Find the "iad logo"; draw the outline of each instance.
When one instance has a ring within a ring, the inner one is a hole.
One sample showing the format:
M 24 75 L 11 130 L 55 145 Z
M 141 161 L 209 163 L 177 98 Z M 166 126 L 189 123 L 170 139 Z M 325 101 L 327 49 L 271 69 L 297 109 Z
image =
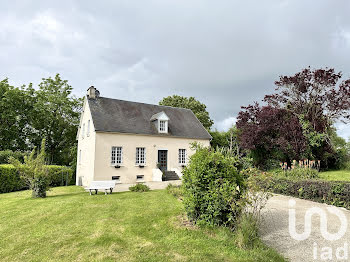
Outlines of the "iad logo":
M 341 238 L 345 235 L 347 228 L 347 219 L 343 212 L 338 208 L 331 206 L 327 208 L 328 212 L 336 215 L 339 219 L 341 223 L 340 230 L 336 233 L 329 233 L 327 227 L 327 216 L 326 212 L 322 209 L 318 207 L 313 207 L 308 209 L 305 214 L 304 227 L 304 233 L 296 233 L 296 213 L 295 209 L 296 201 L 294 200 L 289 200 L 289 233 L 293 239 L 301 241 L 306 239 L 310 236 L 312 227 L 312 216 L 315 214 L 319 215 L 320 219 L 320 231 L 324 239 L 331 241 L 339 240 Z
M 295 208 L 296 202 L 295 200 L 289 200 L 289 232 L 292 238 L 300 241 L 305 240 L 310 237 L 311 233 L 312 225 L 312 216 L 316 214 L 320 219 L 320 230 L 321 234 L 325 240 L 332 241 L 338 240 L 342 238 L 345 234 L 348 226 L 346 217 L 342 211 L 338 208 L 330 206 L 331 207 L 327 207 L 328 212 L 337 216 L 340 222 L 340 227 L 337 233 L 329 233 L 327 227 L 327 216 L 326 212 L 322 209 L 318 207 L 313 207 L 308 209 L 305 214 L 304 221 L 304 232 L 300 233 L 296 233 L 296 212 Z M 313 256 L 314 260 L 319 258 L 322 260 L 333 260 L 333 256 L 334 252 L 337 260 L 348 260 L 348 245 L 345 241 L 344 245 L 339 247 L 334 250 L 330 247 L 321 247 L 319 250 L 317 243 L 313 243 Z

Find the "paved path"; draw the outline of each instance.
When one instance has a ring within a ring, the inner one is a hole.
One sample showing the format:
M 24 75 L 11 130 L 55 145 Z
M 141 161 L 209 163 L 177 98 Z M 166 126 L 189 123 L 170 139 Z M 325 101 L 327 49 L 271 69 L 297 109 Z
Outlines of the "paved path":
M 341 221 L 337 216 L 327 211 L 327 207 L 333 207 L 328 205 L 300 199 L 279 195 L 274 195 L 268 202 L 262 213 L 263 217 L 261 228 L 261 235 L 264 242 L 275 249 L 291 261 L 301 261 L 305 262 L 310 261 L 350 261 L 350 251 L 348 247 L 350 244 L 350 211 L 340 208 L 335 208 L 344 214 L 347 221 L 348 225 L 345 235 L 338 240 L 330 241 L 323 238 L 320 228 L 320 215 L 312 215 L 311 232 L 310 237 L 305 240 L 301 241 L 293 239 L 289 232 L 289 200 L 295 200 L 296 222 L 296 232 L 300 233 L 304 232 L 305 216 L 306 211 L 313 207 L 322 208 L 327 216 L 328 224 L 327 228 L 329 233 L 337 233 L 341 226 Z M 337 248 L 339 258 L 345 257 L 345 259 L 337 259 Z M 343 251 L 347 249 L 347 258 Z

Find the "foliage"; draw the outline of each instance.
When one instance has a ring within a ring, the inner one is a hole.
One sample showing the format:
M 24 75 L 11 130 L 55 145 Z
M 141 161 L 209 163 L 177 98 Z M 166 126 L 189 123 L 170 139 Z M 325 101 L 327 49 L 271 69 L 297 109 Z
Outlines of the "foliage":
M 17 170 L 11 165 L 0 165 L 0 193 L 6 193 L 14 191 L 18 191 L 24 189 L 25 189 L 25 185 L 23 181 L 23 180 L 20 179 L 20 176 Z
M 10 157 L 12 157 L 19 160 L 21 162 L 25 161 L 24 160 L 24 156 L 28 154 L 26 153 L 25 153 L 17 151 L 7 150 L 3 150 L 5 151 L 0 151 L 0 164 L 7 164 Z
M 183 169 L 183 185 L 184 203 L 185 209 L 189 218 L 199 224 L 203 224 L 215 226 L 222 225 L 234 228 L 237 220 L 241 212 L 241 207 L 239 202 L 242 196 L 244 189 L 244 184 L 241 176 L 234 165 L 235 159 L 229 156 L 226 156 L 219 152 L 196 145 L 196 153 L 191 156 L 189 164 Z
M 79 118 L 82 104 L 82 100 L 72 96 L 72 87 L 69 85 L 67 80 L 62 80 L 58 73 L 54 78 L 44 78 L 39 85 L 39 89 L 35 93 L 34 115 L 37 117 L 33 118 L 32 126 L 36 131 L 32 137 L 32 142 L 37 145 L 40 141 L 41 137 L 45 137 L 46 140 L 49 162 L 55 164 L 63 164 L 68 165 L 72 157 L 71 152 L 71 148 L 76 146 L 76 138 L 77 128 L 79 124 Z
M 227 136 L 227 132 L 222 132 L 215 130 L 210 130 L 209 132 L 212 137 L 212 139 L 210 142 L 210 144 L 212 148 L 223 147 L 228 147 L 229 145 L 228 137 Z
M 42 197 L 40 198 L 46 197 L 46 192 L 48 189 L 48 171 L 45 160 L 46 156 L 45 149 L 45 139 L 43 139 L 41 145 L 40 151 L 36 155 L 36 148 L 34 148 L 32 152 L 29 156 L 25 156 L 23 165 L 19 160 L 12 157 L 8 160 L 18 171 L 21 177 L 25 183 L 32 191 L 32 196 L 35 197 Z
M 27 142 L 28 135 L 31 133 L 31 129 L 28 125 L 31 121 L 32 115 L 29 113 L 32 111 L 33 103 L 32 95 L 34 91 L 31 86 L 27 89 L 22 88 L 16 88 L 10 85 L 7 78 L 0 82 L 0 150 L 26 151 L 28 149 Z
M 331 141 L 332 131 L 332 124 L 338 120 L 346 121 L 350 120 L 350 78 L 341 82 L 342 72 L 336 72 L 331 68 L 313 70 L 309 67 L 299 72 L 292 76 L 281 76 L 279 80 L 275 82 L 278 92 L 274 94 L 265 96 L 264 101 L 270 105 L 279 108 L 286 108 L 290 110 L 299 117 L 301 123 L 303 128 L 303 132 L 308 142 L 308 157 L 322 160 L 322 163 L 326 164 L 325 168 L 334 168 L 333 161 L 328 159 L 333 157 L 336 153 Z
M 0 195 L 1 216 L 0 223 L 0 234 L 4 237 L 0 239 L 1 261 L 58 261 L 62 262 L 81 261 L 150 261 L 154 262 L 171 261 L 200 261 L 204 262 L 221 261 L 284 261 L 278 253 L 262 243 L 250 250 L 243 250 L 238 248 L 234 240 L 234 235 L 228 228 L 203 228 L 189 229 L 178 222 L 178 217 L 184 213 L 183 204 L 164 190 L 156 190 L 143 194 L 131 192 L 116 193 L 108 196 L 100 195 L 89 198 L 83 188 L 74 186 L 53 188 L 49 192 L 46 200 L 29 201 L 30 192 L 24 191 Z M 38 245 L 32 243 L 46 243 Z
M 239 248 L 246 249 L 251 249 L 256 246 L 259 242 L 259 224 L 257 218 L 252 215 L 253 214 L 247 213 L 243 213 L 238 220 L 237 227 L 237 228 L 235 232 L 235 240 L 236 244 Z
M 48 174 L 47 172 L 48 179 L 48 183 L 49 187 L 55 187 L 60 186 L 71 185 L 75 184 L 75 180 L 73 176 L 73 170 L 71 167 L 54 165 L 48 165 L 47 168 Z
M 186 108 L 192 110 L 192 111 L 205 128 L 209 130 L 213 124 L 214 123 L 212 119 L 211 119 L 207 110 L 206 109 L 206 105 L 197 100 L 193 97 L 185 97 L 177 95 L 172 95 L 174 96 L 169 96 L 162 99 L 159 103 L 159 105 L 169 106 L 182 108 Z
M 135 192 L 146 192 L 150 190 L 150 189 L 147 185 L 139 183 L 140 184 L 137 184 L 134 186 L 129 187 L 129 190 Z
M 176 186 L 170 183 L 166 188 L 167 192 L 177 198 L 182 199 L 183 195 L 182 187 L 180 186 Z
M 295 168 L 288 170 L 277 170 L 273 171 L 273 174 L 279 176 L 286 177 L 292 179 L 315 179 L 319 178 L 319 174 L 318 170 L 311 168 L 305 168 L 295 167 Z
M 236 237 L 236 242 L 238 246 L 245 249 L 249 249 L 254 247 L 258 242 L 258 236 L 259 226 L 261 222 L 261 211 L 265 206 L 268 200 L 271 195 L 265 188 L 261 186 L 262 181 L 267 184 L 271 181 L 272 177 L 269 173 L 261 171 L 255 168 L 248 168 L 241 171 L 241 175 L 242 175 L 246 184 L 247 190 L 245 191 L 241 200 L 241 204 L 244 208 L 244 209 L 238 220 L 237 228 L 235 233 Z
M 29 187 L 25 182 L 20 176 L 18 171 L 13 165 L 9 164 L 0 165 L 0 193 L 4 193 L 28 189 Z M 64 166 L 56 166 L 48 165 L 47 168 L 48 173 L 47 174 L 48 186 L 51 187 L 62 186 L 67 185 L 71 185 L 75 183 L 73 176 L 73 172 L 72 168 Z
M 303 115 L 306 120 L 308 120 L 316 132 L 321 133 L 325 131 L 334 121 L 343 118 L 350 119 L 350 79 L 344 80 L 338 84 L 342 76 L 341 72 L 336 73 L 334 69 L 330 68 L 313 70 L 309 67 L 304 69 L 292 76 L 280 76 L 279 80 L 275 82 L 277 93 L 265 96 L 264 100 L 274 107 L 285 108 L 289 108 L 298 115 Z
M 268 158 L 288 161 L 302 157 L 307 145 L 302 128 L 297 117 L 287 109 L 280 109 L 269 106 L 260 107 L 257 103 L 254 105 L 250 105 L 247 107 L 242 107 L 244 111 L 239 112 L 237 124 L 237 128 L 240 130 L 239 137 L 240 146 L 244 149 L 251 150 L 251 154 L 254 160 L 254 164 L 265 169 Z
M 46 137 L 46 141 L 48 150 L 48 158 L 50 163 L 69 165 L 71 158 L 72 160 L 71 148 L 76 146 L 76 135 L 82 103 L 82 100 L 72 96 L 72 88 L 68 84 L 67 80 L 62 80 L 58 73 L 54 78 L 50 77 L 42 80 L 37 89 L 33 88 L 32 84 L 18 88 L 10 86 L 7 78 L 0 82 L 0 142 L 0 151 L 9 150 L 25 152 L 33 150 L 34 146 L 40 143 L 42 137 Z
M 319 180 L 297 180 L 279 177 L 275 177 L 268 183 L 261 182 L 261 185 L 272 192 L 280 194 L 288 195 L 300 198 L 328 204 L 346 208 L 350 210 L 350 182 L 342 182 Z

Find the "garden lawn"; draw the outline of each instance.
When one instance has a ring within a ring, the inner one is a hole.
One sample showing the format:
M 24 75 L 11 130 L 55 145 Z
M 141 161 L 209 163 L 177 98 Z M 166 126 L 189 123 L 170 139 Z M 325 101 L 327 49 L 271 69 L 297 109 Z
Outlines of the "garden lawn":
M 350 181 L 350 170 L 339 170 L 335 171 L 331 171 L 321 172 L 319 174 L 321 179 L 332 181 Z
M 163 190 L 142 193 L 134 192 L 114 193 L 110 195 L 99 194 L 91 196 L 80 187 L 54 187 L 46 199 L 32 199 L 30 191 L 14 192 L 0 195 L 0 257 L 2 261 L 284 261 L 281 257 L 274 251 L 261 244 L 253 250 L 243 250 L 235 247 L 233 234 L 225 228 L 205 229 L 194 229 L 183 226 L 179 220 L 184 211 L 181 202 Z

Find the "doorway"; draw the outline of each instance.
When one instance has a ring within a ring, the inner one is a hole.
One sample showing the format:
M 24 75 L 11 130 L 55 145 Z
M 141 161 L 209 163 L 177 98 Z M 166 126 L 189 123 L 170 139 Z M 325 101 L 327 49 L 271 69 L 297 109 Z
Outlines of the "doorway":
M 168 151 L 166 150 L 158 150 L 158 157 L 159 169 L 162 171 L 167 171 L 167 155 Z

